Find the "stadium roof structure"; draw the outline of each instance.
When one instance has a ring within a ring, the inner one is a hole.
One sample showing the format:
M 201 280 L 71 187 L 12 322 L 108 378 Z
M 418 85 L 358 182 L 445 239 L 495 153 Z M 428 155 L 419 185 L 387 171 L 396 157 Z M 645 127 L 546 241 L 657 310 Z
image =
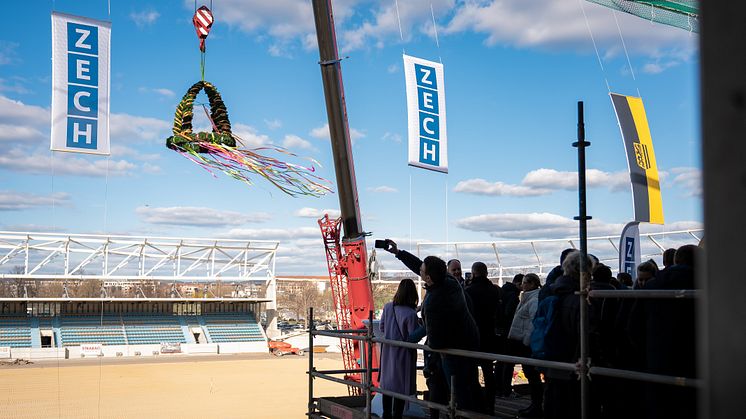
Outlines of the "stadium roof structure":
M 607 7 L 640 17 L 647 20 L 676 27 L 692 32 L 699 33 L 699 4 L 700 0 L 587 0 Z
M 0 274 L 1 279 L 77 280 L 86 279 L 97 279 L 107 281 L 134 281 L 143 280 L 162 281 L 217 282 L 265 281 L 275 276 L 275 262 L 279 241 L 242 239 L 165 237 L 134 236 L 0 231 L 0 267 L 6 266 L 12 269 Z

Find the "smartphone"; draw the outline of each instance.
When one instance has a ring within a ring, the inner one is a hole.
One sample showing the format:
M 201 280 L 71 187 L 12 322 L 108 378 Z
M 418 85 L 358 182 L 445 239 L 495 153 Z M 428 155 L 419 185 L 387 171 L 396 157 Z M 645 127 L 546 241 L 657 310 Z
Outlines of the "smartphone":
M 375 240 L 375 248 L 383 249 L 387 249 L 388 245 L 386 240 Z

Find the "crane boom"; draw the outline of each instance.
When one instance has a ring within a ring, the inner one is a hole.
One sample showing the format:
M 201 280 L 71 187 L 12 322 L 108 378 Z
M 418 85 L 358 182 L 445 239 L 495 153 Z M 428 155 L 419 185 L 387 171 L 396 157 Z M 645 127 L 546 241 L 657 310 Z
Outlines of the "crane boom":
M 362 229 L 354 166 L 341 71 L 341 60 L 338 53 L 331 0 L 312 0 L 320 58 L 320 63 L 325 98 L 341 214 L 341 220 L 329 220 L 328 215 L 319 220 L 325 247 L 338 327 L 342 329 L 362 329 L 370 311 L 374 309 L 372 290 L 367 270 L 367 253 L 365 235 Z M 352 369 L 361 358 L 362 353 L 367 353 L 359 343 L 343 339 L 341 344 L 345 368 Z M 351 374 L 349 377 L 361 382 L 359 374 Z M 374 367 L 378 366 L 375 354 L 372 361 Z M 340 223 L 344 233 L 340 242 Z M 355 394 L 359 389 L 350 387 L 350 391 Z

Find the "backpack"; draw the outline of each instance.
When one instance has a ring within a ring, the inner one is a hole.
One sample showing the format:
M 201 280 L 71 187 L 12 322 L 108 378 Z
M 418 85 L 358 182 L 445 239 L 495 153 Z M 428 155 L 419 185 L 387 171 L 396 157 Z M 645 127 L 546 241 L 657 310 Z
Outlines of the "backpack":
M 533 330 L 530 339 L 530 347 L 532 351 L 532 357 L 538 359 L 547 359 L 547 354 L 546 337 L 553 324 L 559 299 L 556 295 L 550 295 L 540 301 L 536 314 L 533 320 Z

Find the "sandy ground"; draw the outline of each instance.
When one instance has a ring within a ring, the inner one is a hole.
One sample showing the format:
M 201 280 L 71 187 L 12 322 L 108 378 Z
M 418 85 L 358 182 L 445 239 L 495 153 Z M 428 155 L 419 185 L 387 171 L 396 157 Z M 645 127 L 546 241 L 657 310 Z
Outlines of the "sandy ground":
M 308 358 L 293 356 L 278 358 L 267 355 L 255 355 L 246 357 L 187 357 L 147 361 L 122 359 L 109 362 L 94 360 L 70 360 L 61 362 L 59 369 L 56 361 L 0 368 L 0 417 L 5 418 L 245 418 L 303 418 L 306 410 L 308 392 L 307 379 Z M 346 386 L 318 379 L 314 381 L 315 396 L 347 395 Z M 342 369 L 341 356 L 326 354 L 315 358 L 316 369 Z

